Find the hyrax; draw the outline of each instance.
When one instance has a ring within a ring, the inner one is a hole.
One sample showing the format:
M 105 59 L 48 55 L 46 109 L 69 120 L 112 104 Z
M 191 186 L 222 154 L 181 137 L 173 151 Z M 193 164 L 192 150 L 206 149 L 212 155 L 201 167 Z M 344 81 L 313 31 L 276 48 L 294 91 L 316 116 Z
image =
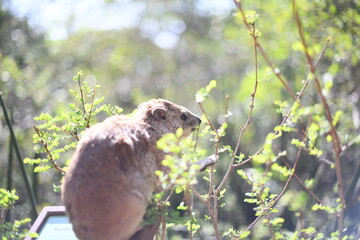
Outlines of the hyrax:
M 66 174 L 62 188 L 62 199 L 68 213 L 77 237 L 82 240 L 128 240 L 140 229 L 139 225 L 143 218 L 147 205 L 156 186 L 157 178 L 154 174 L 155 170 L 165 170 L 161 163 L 164 157 L 164 153 L 156 147 L 156 143 L 165 133 L 174 133 L 179 128 L 183 128 L 185 137 L 195 130 L 201 122 L 200 118 L 183 107 L 162 99 L 154 99 L 140 105 L 137 112 L 131 117 L 120 115 L 107 118 L 104 122 L 96 124 L 86 131 L 78 145 Z

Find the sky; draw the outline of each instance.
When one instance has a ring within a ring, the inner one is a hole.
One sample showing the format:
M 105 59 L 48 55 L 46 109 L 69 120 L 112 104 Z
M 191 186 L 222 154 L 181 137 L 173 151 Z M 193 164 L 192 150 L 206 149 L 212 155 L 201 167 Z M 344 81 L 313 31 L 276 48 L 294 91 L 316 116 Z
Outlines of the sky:
M 13 13 L 20 17 L 27 17 L 31 26 L 38 28 L 46 32 L 51 40 L 57 40 L 67 38 L 68 30 L 73 31 L 81 29 L 116 29 L 130 27 L 136 24 L 139 14 L 144 10 L 143 4 L 126 1 L 119 1 L 115 6 L 112 4 L 104 4 L 104 0 L 25 0 L 12 0 L 9 6 Z
M 7 1 L 8 6 L 15 15 L 27 18 L 31 26 L 46 33 L 50 40 L 58 40 L 67 38 L 69 32 L 74 32 L 81 29 L 99 29 L 103 30 L 129 28 L 136 26 L 139 20 L 140 15 L 146 8 L 145 1 L 117 0 L 106 4 L 106 0 L 15 0 Z M 200 14 L 204 14 L 227 15 L 234 7 L 233 0 L 198 0 L 196 6 Z M 172 38 L 171 34 L 167 33 L 161 33 L 159 39 L 160 43 L 165 38 Z

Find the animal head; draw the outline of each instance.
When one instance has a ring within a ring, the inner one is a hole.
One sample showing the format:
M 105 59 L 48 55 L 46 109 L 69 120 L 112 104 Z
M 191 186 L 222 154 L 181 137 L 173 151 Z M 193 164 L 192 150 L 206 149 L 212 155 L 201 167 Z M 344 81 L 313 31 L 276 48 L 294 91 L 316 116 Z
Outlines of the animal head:
M 186 108 L 178 105 L 166 100 L 162 99 L 153 99 L 148 101 L 141 104 L 138 108 L 136 115 L 143 118 L 143 120 L 155 128 L 157 132 L 161 135 L 168 133 L 175 133 L 178 128 L 182 128 L 184 131 L 183 137 L 187 137 L 189 135 L 198 127 L 202 120 L 196 115 L 191 112 Z

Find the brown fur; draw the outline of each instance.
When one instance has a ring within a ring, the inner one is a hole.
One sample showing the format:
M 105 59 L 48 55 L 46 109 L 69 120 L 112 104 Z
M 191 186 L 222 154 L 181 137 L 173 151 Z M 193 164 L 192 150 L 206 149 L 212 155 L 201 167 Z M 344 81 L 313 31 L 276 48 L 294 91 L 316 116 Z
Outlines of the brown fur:
M 155 170 L 164 170 L 161 162 L 165 154 L 156 148 L 156 141 L 167 133 L 173 133 L 180 127 L 184 129 L 185 135 L 189 135 L 201 122 L 198 117 L 185 108 L 161 99 L 154 99 L 140 105 L 133 117 L 119 116 L 111 116 L 103 122 L 95 125 L 88 130 L 81 139 L 73 156 L 62 187 L 62 198 L 77 236 L 82 240 L 129 240 L 139 228 L 139 225 L 143 218 L 147 204 L 157 184 L 157 178 L 154 174 Z

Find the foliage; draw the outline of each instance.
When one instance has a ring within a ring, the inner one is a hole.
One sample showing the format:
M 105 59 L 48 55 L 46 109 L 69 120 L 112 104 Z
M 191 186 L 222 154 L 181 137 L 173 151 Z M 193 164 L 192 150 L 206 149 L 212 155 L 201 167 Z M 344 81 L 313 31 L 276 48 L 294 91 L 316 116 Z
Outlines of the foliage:
M 6 216 L 9 210 L 13 208 L 15 203 L 19 198 L 16 194 L 16 190 L 7 191 L 6 189 L 0 188 L 0 236 L 2 240 L 10 240 L 24 239 L 28 235 L 33 237 L 37 237 L 37 233 L 30 233 L 28 234 L 28 230 L 25 228 L 31 220 L 30 218 L 26 218 L 22 220 L 17 220 L 12 223 L 10 222 L 5 222 Z
M 104 98 L 95 98 L 96 89 L 100 87 L 97 85 L 90 87 L 86 81 L 82 81 L 81 78 L 84 72 L 80 71 L 74 76 L 73 80 L 77 82 L 79 87 L 79 93 L 72 90 L 69 91 L 74 97 L 75 102 L 80 104 L 72 103 L 68 104 L 69 110 L 53 117 L 49 114 L 41 113 L 35 120 L 43 123 L 35 127 L 34 127 L 36 134 L 34 134 L 34 150 L 39 154 L 45 153 L 47 155 L 43 158 L 39 158 L 35 159 L 25 158 L 23 162 L 30 164 L 35 164 L 34 172 L 43 172 L 53 168 L 65 173 L 66 171 L 66 167 L 59 167 L 57 161 L 61 158 L 61 154 L 68 152 L 76 147 L 76 145 L 83 131 L 95 122 L 94 117 L 103 112 L 109 115 L 120 114 L 123 110 L 117 106 L 113 107 L 109 105 L 101 104 Z
M 173 186 L 190 185 L 197 183 L 194 178 L 199 170 L 199 166 L 193 163 L 199 160 L 200 157 L 203 156 L 206 151 L 204 150 L 194 152 L 193 150 L 195 146 L 195 141 L 188 138 L 182 141 L 183 135 L 183 131 L 180 127 L 175 134 L 170 133 L 163 136 L 157 143 L 157 147 L 166 153 L 164 160 L 162 162 L 163 166 L 167 167 L 170 171 L 168 173 L 164 173 L 160 171 L 157 171 L 156 174 L 159 178 L 163 184 L 162 189 L 168 189 Z M 176 192 L 181 192 L 181 189 Z

